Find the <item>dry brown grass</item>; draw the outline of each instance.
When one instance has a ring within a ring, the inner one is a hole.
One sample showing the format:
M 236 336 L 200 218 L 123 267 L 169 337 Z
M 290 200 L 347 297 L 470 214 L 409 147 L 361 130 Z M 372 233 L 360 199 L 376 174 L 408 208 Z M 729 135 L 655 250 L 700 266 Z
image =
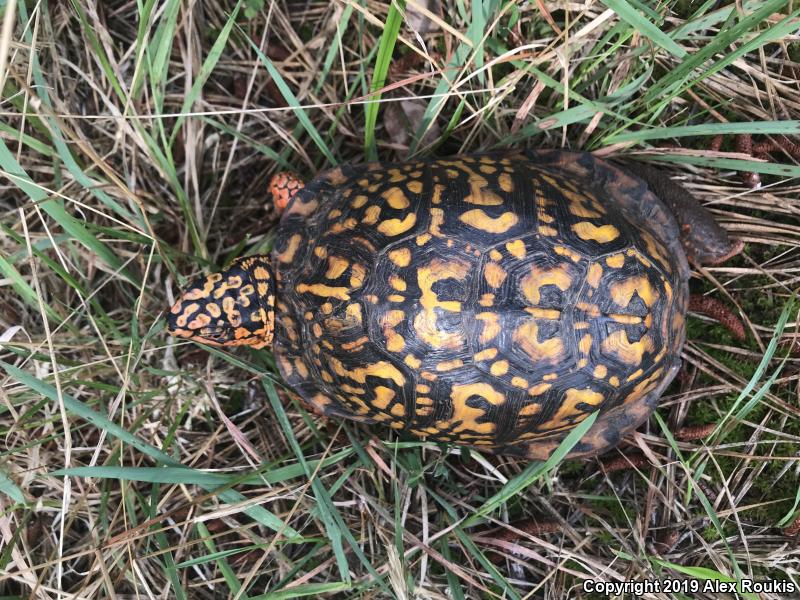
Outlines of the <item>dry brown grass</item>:
M 309 174 L 331 163 L 365 159 L 365 106 L 389 8 L 379 2 L 245 2 L 228 32 L 232 2 L 76 2 L 10 3 L 0 43 L 0 78 L 5 82 L 0 113 L 0 358 L 8 367 L 0 382 L 0 596 L 48 598 L 396 597 L 401 598 L 593 598 L 580 590 L 584 579 L 619 581 L 708 574 L 800 581 L 797 519 L 800 419 L 796 306 L 775 337 L 782 310 L 794 296 L 800 271 L 800 158 L 792 145 L 800 131 L 800 48 L 798 6 L 792 2 L 710 3 L 669 2 L 667 9 L 648 1 L 650 29 L 626 1 L 501 3 L 411 2 L 397 39 L 374 134 L 377 154 L 384 161 L 403 157 L 426 108 L 440 106 L 418 151 L 444 154 L 507 145 L 581 148 L 666 162 L 747 248 L 725 266 L 702 269 L 692 286 L 737 308 L 749 332 L 743 343 L 704 317 L 692 317 L 683 373 L 657 411 L 677 442 L 654 419 L 622 447 L 594 461 L 566 463 L 545 477 L 534 477 L 524 462 L 406 440 L 384 431 L 313 418 L 282 392 L 280 419 L 261 373 L 274 373 L 267 353 L 211 352 L 164 336 L 164 311 L 188 276 L 270 241 L 275 217 L 263 206 L 269 174 L 289 166 Z M 464 521 L 521 473 L 528 484 L 481 520 Z M 722 425 L 699 440 L 676 432 L 711 423 Z M 682 65 L 710 47 L 709 59 L 680 77 Z M 734 136 L 749 130 L 756 139 L 755 157 Z M 752 190 L 741 173 L 760 171 L 761 187 Z

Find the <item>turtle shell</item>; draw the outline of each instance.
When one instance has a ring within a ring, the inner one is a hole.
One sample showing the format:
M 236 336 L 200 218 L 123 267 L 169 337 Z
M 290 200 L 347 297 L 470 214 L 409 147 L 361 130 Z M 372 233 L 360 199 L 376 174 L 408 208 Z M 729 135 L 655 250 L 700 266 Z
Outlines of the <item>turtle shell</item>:
M 275 354 L 286 383 L 317 411 L 369 423 L 379 423 L 427 439 L 477 447 L 493 452 L 544 459 L 581 420 L 598 410 L 598 419 L 570 456 L 581 456 L 606 450 L 645 419 L 677 371 L 683 341 L 689 270 L 672 217 L 642 181 L 589 154 L 558 151 L 529 151 L 511 154 L 463 156 L 448 159 L 339 168 L 321 174 L 293 198 L 282 218 L 272 257 L 277 283 Z

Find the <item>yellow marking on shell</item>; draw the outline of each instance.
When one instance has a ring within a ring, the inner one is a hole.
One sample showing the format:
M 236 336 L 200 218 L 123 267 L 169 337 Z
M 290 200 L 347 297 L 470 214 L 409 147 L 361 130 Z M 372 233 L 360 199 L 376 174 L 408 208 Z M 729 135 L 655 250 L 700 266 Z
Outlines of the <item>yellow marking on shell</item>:
M 365 384 L 367 377 L 374 377 L 393 381 L 398 386 L 402 386 L 405 382 L 405 378 L 402 373 L 393 365 L 386 361 L 381 361 L 363 366 L 356 367 L 351 370 L 346 369 L 341 361 L 331 356 L 329 360 L 333 369 L 334 373 L 341 377 L 347 377 L 359 383 Z
M 587 329 L 589 328 L 589 323 L 585 321 L 578 321 L 573 324 L 574 329 L 578 330 Z
M 414 369 L 418 369 L 421 365 L 421 361 L 411 354 L 407 354 L 404 359 L 405 364 Z
M 350 298 L 347 292 L 349 288 L 341 287 L 333 287 L 322 284 L 314 284 L 310 285 L 303 283 L 296 285 L 296 291 L 299 293 L 310 293 L 317 296 L 324 297 L 331 297 L 342 300 L 349 300 Z
M 431 216 L 431 220 L 428 231 L 432 235 L 438 237 L 444 237 L 440 229 L 444 222 L 444 210 L 439 208 L 431 208 L 430 211 Z
M 643 375 L 644 371 L 640 368 L 641 369 L 638 369 L 628 377 L 626 378 L 626 382 L 631 382 L 639 378 Z
M 413 227 L 416 222 L 416 215 L 413 213 L 408 213 L 402 220 L 398 219 L 389 219 L 381 222 L 377 227 L 378 231 L 390 237 L 396 236 L 407 231 Z
M 474 355 L 474 359 L 477 361 L 489 360 L 494 358 L 497 356 L 498 352 L 497 348 L 488 348 L 478 352 Z
M 624 401 L 625 405 L 630 404 L 635 402 L 656 388 L 662 379 L 663 369 L 659 368 L 648 377 L 637 384 L 631 391 Z
M 317 394 L 309 399 L 305 399 L 305 401 L 320 412 L 325 413 L 325 407 L 331 404 L 331 400 L 322 394 Z
M 298 373 L 303 379 L 307 379 L 309 375 L 308 369 L 304 362 L 299 358 L 294 359 L 294 365 Z
M 642 323 L 642 318 L 634 315 L 616 314 L 609 314 L 608 316 L 614 321 L 621 324 L 634 325 Z M 652 322 L 651 316 L 652 315 L 648 314 L 645 322 L 649 321 Z M 650 325 L 648 323 L 648 328 Z
M 606 377 L 608 370 L 606 366 L 601 364 L 595 366 L 593 372 L 593 376 L 597 378 L 602 379 Z
M 554 309 L 548 309 L 537 307 L 527 307 L 523 310 L 528 313 L 537 318 L 544 319 L 556 320 L 560 319 L 561 315 L 561 311 Z
M 329 182 L 335 186 L 339 186 L 345 183 L 348 179 L 339 166 L 335 168 L 331 169 L 323 175 Z
M 581 358 L 577 363 L 577 369 L 581 369 L 587 366 L 588 364 L 588 359 L 586 358 Z
M 620 383 L 619 378 L 616 376 L 611 376 L 608 381 L 609 381 L 609 384 L 615 387 L 618 387 Z
M 332 313 L 333 309 L 333 305 L 329 302 L 325 302 L 321 307 L 321 312 L 322 310 L 323 314 L 329 315 Z
M 510 254 L 517 258 L 523 258 L 526 254 L 526 248 L 524 242 L 521 240 L 514 240 L 505 244 L 506 248 Z
M 321 337 L 323 333 L 322 326 L 318 323 L 314 323 L 312 327 L 312 331 L 315 337 Z
M 356 209 L 360 208 L 366 204 L 368 200 L 368 196 L 364 195 L 357 195 L 350 203 L 352 208 Z
M 619 253 L 608 257 L 606 257 L 605 261 L 608 266 L 612 268 L 620 268 L 624 265 L 625 257 L 623 253 Z
M 539 362 L 545 362 L 551 364 L 555 364 L 564 358 L 564 349 L 563 342 L 559 337 L 547 339 L 541 342 L 538 339 L 538 326 L 535 320 L 528 319 L 514 331 L 513 336 L 514 341 L 529 357 L 534 363 Z
M 505 280 L 507 275 L 506 271 L 497 263 L 493 262 L 490 262 L 485 265 L 484 272 L 484 277 L 488 285 L 494 288 L 499 288 Z
M 417 246 L 421 246 L 427 243 L 432 238 L 431 234 L 427 233 L 425 233 L 418 236 L 417 236 L 416 240 Z
M 405 339 L 393 329 L 405 319 L 405 313 L 400 310 L 389 310 L 381 317 L 380 322 L 384 336 L 386 339 L 386 348 L 391 352 L 401 352 L 405 347 Z
M 308 216 L 316 212 L 318 207 L 318 203 L 315 199 L 305 203 L 298 201 L 292 202 L 286 211 L 285 215 L 289 215 Z
M 342 275 L 349 265 L 349 261 L 341 257 L 331 256 L 328 259 L 328 268 L 324 276 L 329 279 L 336 279 Z
M 433 408 L 431 407 L 423 406 L 425 407 L 420 407 L 416 409 L 415 410 L 415 414 L 418 416 L 423 417 L 431 415 L 433 412 Z
M 392 288 L 399 291 L 405 291 L 407 288 L 407 284 L 402 278 L 397 275 L 392 274 L 389 278 L 389 283 Z
M 634 293 L 637 293 L 647 307 L 651 307 L 655 304 L 659 297 L 659 293 L 651 284 L 648 278 L 643 275 L 639 275 L 614 283 L 609 286 L 609 292 L 614 302 L 618 305 L 624 307 L 629 305 Z
M 370 294 L 365 296 L 366 300 L 373 304 L 377 304 L 379 302 L 379 298 L 374 294 Z
M 493 166 L 488 164 L 484 164 L 479 167 L 479 171 L 485 174 L 491 174 L 495 173 L 497 169 Z
M 654 344 L 652 339 L 647 335 L 643 336 L 638 342 L 629 342 L 625 329 L 621 329 L 610 334 L 603 340 L 601 346 L 604 353 L 614 354 L 620 361 L 627 365 L 636 366 L 640 365 L 645 353 L 654 351 Z
M 345 383 L 340 386 L 341 391 L 351 394 L 356 394 L 363 395 L 366 391 L 364 388 L 351 386 L 351 385 Z
M 505 395 L 486 383 L 473 383 L 461 385 L 453 385 L 450 394 L 453 410 L 451 418 L 435 422 L 438 431 L 449 431 L 456 435 L 463 433 L 482 435 L 488 435 L 493 433 L 495 429 L 495 424 L 491 422 L 479 423 L 478 419 L 486 416 L 486 412 L 479 408 L 473 408 L 467 404 L 468 400 L 477 395 L 495 407 L 505 402 Z
M 537 403 L 531 403 L 521 408 L 518 414 L 522 417 L 528 417 L 533 416 L 537 414 L 541 411 L 541 405 Z
M 579 344 L 579 348 L 580 352 L 584 354 L 588 354 L 591 348 L 592 344 L 592 339 L 591 335 L 587 334 L 580 339 Z
M 342 211 L 338 209 L 334 209 L 329 212 L 329 213 L 327 217 L 330 221 L 331 220 L 335 219 L 342 215 Z
M 205 310 L 214 318 L 219 318 L 221 315 L 221 310 L 219 306 L 215 303 L 211 302 L 206 305 Z
M 405 416 L 405 408 L 403 404 L 397 403 L 392 406 L 390 413 L 395 416 L 400 417 Z
M 503 199 L 489 189 L 487 179 L 467 168 L 464 169 L 470 173 L 468 181 L 470 188 L 470 193 L 464 197 L 464 202 L 471 204 L 485 206 L 497 206 L 503 204 Z
M 550 372 L 552 373 L 545 374 L 542 379 L 545 381 L 552 381 L 558 378 L 558 374 L 554 372 Z
M 528 387 L 529 383 L 526 379 L 523 378 L 518 376 L 514 376 L 511 381 L 512 385 L 516 387 L 523 388 L 523 389 Z
M 375 396 L 372 400 L 372 404 L 377 408 L 381 410 L 385 409 L 396 395 L 393 389 L 380 385 L 375 388 Z
M 504 192 L 509 193 L 513 192 L 514 188 L 513 180 L 510 175 L 506 173 L 501 173 L 498 178 L 498 183 L 500 187 Z
M 364 215 L 362 219 L 362 223 L 366 225 L 373 225 L 379 220 L 381 211 L 381 207 L 376 205 L 371 205 L 365 210 Z
M 463 344 L 463 336 L 458 332 L 446 332 L 437 324 L 436 308 L 450 312 L 460 312 L 462 303 L 458 301 L 441 301 L 433 290 L 434 283 L 450 279 L 463 280 L 469 272 L 471 267 L 468 263 L 457 259 L 446 261 L 434 259 L 427 265 L 421 266 L 417 271 L 417 281 L 420 292 L 420 298 L 419 302 L 422 309 L 414 319 L 414 326 L 420 338 L 434 348 L 457 348 Z
M 672 266 L 667 257 L 666 251 L 661 243 L 646 231 L 642 231 L 640 235 L 646 246 L 648 256 L 650 256 L 656 259 L 668 273 L 672 273 Z M 637 252 L 637 258 L 643 259 Z
M 490 258 L 494 261 L 498 261 L 502 260 L 503 257 L 501 253 L 496 249 L 490 249 L 489 254 Z
M 538 233 L 545 236 L 550 237 L 554 237 L 558 235 L 558 231 L 554 228 L 549 226 L 541 225 L 537 229 Z
M 542 394 L 549 390 L 552 386 L 552 384 L 546 383 L 540 383 L 535 385 L 528 389 L 528 394 L 532 396 L 537 396 Z
M 587 282 L 592 288 L 596 288 L 599 286 L 603 273 L 603 269 L 599 263 L 594 263 L 588 268 L 587 278 Z
M 448 361 L 444 361 L 437 363 L 436 367 L 435 367 L 437 371 L 442 372 L 450 371 L 451 370 L 462 367 L 464 363 L 461 359 L 455 359 Z
M 341 344 L 341 348 L 346 351 L 356 351 L 361 349 L 365 344 L 369 342 L 369 338 L 367 336 L 363 336 L 351 342 Z
M 484 344 L 489 342 L 495 338 L 500 332 L 499 316 L 495 313 L 487 312 L 476 314 L 476 319 L 483 322 L 483 328 L 479 338 L 480 342 Z
M 396 168 L 392 168 L 387 171 L 387 173 L 390 177 L 389 180 L 391 183 L 397 183 L 406 180 L 406 175 Z
M 587 317 L 593 318 L 597 318 L 602 314 L 598 306 L 596 305 L 584 302 L 578 302 L 574 305 L 577 310 L 585 312 Z
M 564 256 L 568 258 L 574 262 L 580 261 L 581 257 L 579 253 L 572 250 L 568 248 L 563 246 L 558 245 L 554 247 L 554 252 L 560 256 Z
M 572 229 L 582 240 L 591 240 L 600 243 L 607 243 L 612 241 L 619 237 L 620 233 L 616 227 L 610 224 L 598 226 L 586 221 L 582 221 L 572 225 Z
M 267 295 L 269 289 L 267 284 L 263 282 L 259 282 L 257 285 L 257 291 L 258 295 L 262 297 Z
M 417 384 L 415 387 L 416 392 L 424 394 L 429 393 L 432 389 L 426 384 Z M 432 403 L 431 398 L 425 398 L 425 402 L 421 402 L 422 398 L 417 398 L 417 403 L 428 404 Z
M 400 248 L 389 251 L 388 256 L 391 262 L 400 267 L 405 267 L 409 265 L 411 261 L 411 251 L 407 248 Z
M 479 304 L 484 307 L 489 307 L 493 305 L 495 299 L 495 295 L 491 293 L 484 293 L 479 300 Z
M 517 224 L 519 220 L 518 216 L 512 212 L 506 212 L 497 218 L 493 218 L 488 215 L 481 209 L 472 209 L 462 214 L 459 218 L 459 220 L 471 227 L 490 233 L 503 233 L 507 231 Z
M 558 265 L 551 268 L 540 268 L 537 266 L 532 266 L 529 273 L 521 282 L 521 287 L 524 295 L 529 302 L 534 306 L 539 304 L 541 300 L 541 288 L 547 285 L 554 285 L 562 291 L 567 290 L 572 282 L 572 275 L 565 265 Z
M 504 375 L 508 372 L 509 368 L 509 364 L 507 360 L 502 360 L 496 362 L 491 365 L 490 369 L 490 373 L 495 376 L 500 376 Z
M 352 303 L 347 306 L 346 311 L 346 319 L 354 324 L 361 324 L 363 319 L 361 305 L 357 303 Z
M 441 204 L 441 197 L 442 193 L 446 190 L 446 186 L 437 183 L 435 184 L 431 199 L 432 204 Z
M 310 311 L 306 311 L 304 314 L 304 318 L 308 321 L 314 320 L 313 319 L 315 314 Z
M 358 264 L 353 264 L 350 273 L 351 273 L 349 281 L 350 287 L 352 289 L 361 287 L 366 276 L 366 269 L 364 265 Z
M 423 187 L 422 182 L 418 180 L 415 180 L 408 182 L 407 187 L 410 192 L 414 194 L 421 194 Z
M 593 407 L 597 407 L 603 402 L 604 398 L 603 394 L 587 389 L 579 389 L 571 388 L 566 390 L 564 398 L 558 410 L 551 419 L 541 424 L 540 428 L 545 430 L 558 429 L 567 426 L 572 426 L 576 425 L 585 419 L 593 411 L 585 412 L 577 407 L 580 404 L 587 404 Z
M 392 294 L 387 297 L 387 298 L 390 302 L 397 303 L 401 303 L 405 301 L 405 297 L 401 295 L 397 294 Z
M 401 188 L 393 187 L 383 192 L 382 196 L 387 202 L 390 207 L 397 210 L 401 210 L 409 207 L 410 203 L 404 191 Z
M 562 194 L 570 201 L 569 206 L 569 212 L 580 218 L 598 218 L 604 215 L 604 211 L 598 203 L 589 197 L 574 193 L 566 189 L 562 188 Z
M 321 259 L 325 259 L 328 255 L 327 250 L 325 247 L 318 246 L 314 248 L 314 255 Z

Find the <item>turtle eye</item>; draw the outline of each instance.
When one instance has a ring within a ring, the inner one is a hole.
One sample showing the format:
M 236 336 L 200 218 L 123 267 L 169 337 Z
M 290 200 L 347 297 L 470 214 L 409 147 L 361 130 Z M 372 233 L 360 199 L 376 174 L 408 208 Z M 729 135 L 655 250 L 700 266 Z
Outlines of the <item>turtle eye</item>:
M 167 327 L 170 334 L 208 344 L 225 346 L 250 345 L 259 348 L 268 345 L 272 339 L 274 314 L 273 309 L 274 304 L 273 281 L 267 256 L 237 258 L 226 270 L 195 281 L 172 307 L 168 318 Z

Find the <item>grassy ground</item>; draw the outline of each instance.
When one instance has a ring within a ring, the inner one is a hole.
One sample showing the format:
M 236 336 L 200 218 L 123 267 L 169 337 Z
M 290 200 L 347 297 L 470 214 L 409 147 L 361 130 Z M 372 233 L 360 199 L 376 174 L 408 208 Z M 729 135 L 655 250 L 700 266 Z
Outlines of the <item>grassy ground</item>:
M 0 35 L 0 374 L 0 596 L 47 598 L 286 598 L 299 596 L 386 598 L 603 598 L 580 589 L 585 580 L 745 578 L 798 580 L 799 420 L 795 291 L 800 270 L 800 152 L 782 136 L 800 135 L 800 7 L 789 1 L 529 2 L 409 1 L 407 8 L 372 1 L 104 2 L 2 2 L 6 25 Z M 682 377 L 669 390 L 656 416 L 629 443 L 600 459 L 562 464 L 556 469 L 414 441 L 347 423 L 312 418 L 273 382 L 274 367 L 267 351 L 212 352 L 165 336 L 164 313 L 187 278 L 270 242 L 275 216 L 264 209 L 266 181 L 275 170 L 290 167 L 309 173 L 338 162 L 472 151 L 507 145 L 579 148 L 666 164 L 747 245 L 744 253 L 724 266 L 697 271 L 692 290 L 722 299 L 747 321 L 748 339 L 740 343 L 710 319 L 691 316 Z M 724 594 L 664 593 L 659 598 L 720 598 Z M 706 426 L 698 440 L 685 441 L 688 426 Z

